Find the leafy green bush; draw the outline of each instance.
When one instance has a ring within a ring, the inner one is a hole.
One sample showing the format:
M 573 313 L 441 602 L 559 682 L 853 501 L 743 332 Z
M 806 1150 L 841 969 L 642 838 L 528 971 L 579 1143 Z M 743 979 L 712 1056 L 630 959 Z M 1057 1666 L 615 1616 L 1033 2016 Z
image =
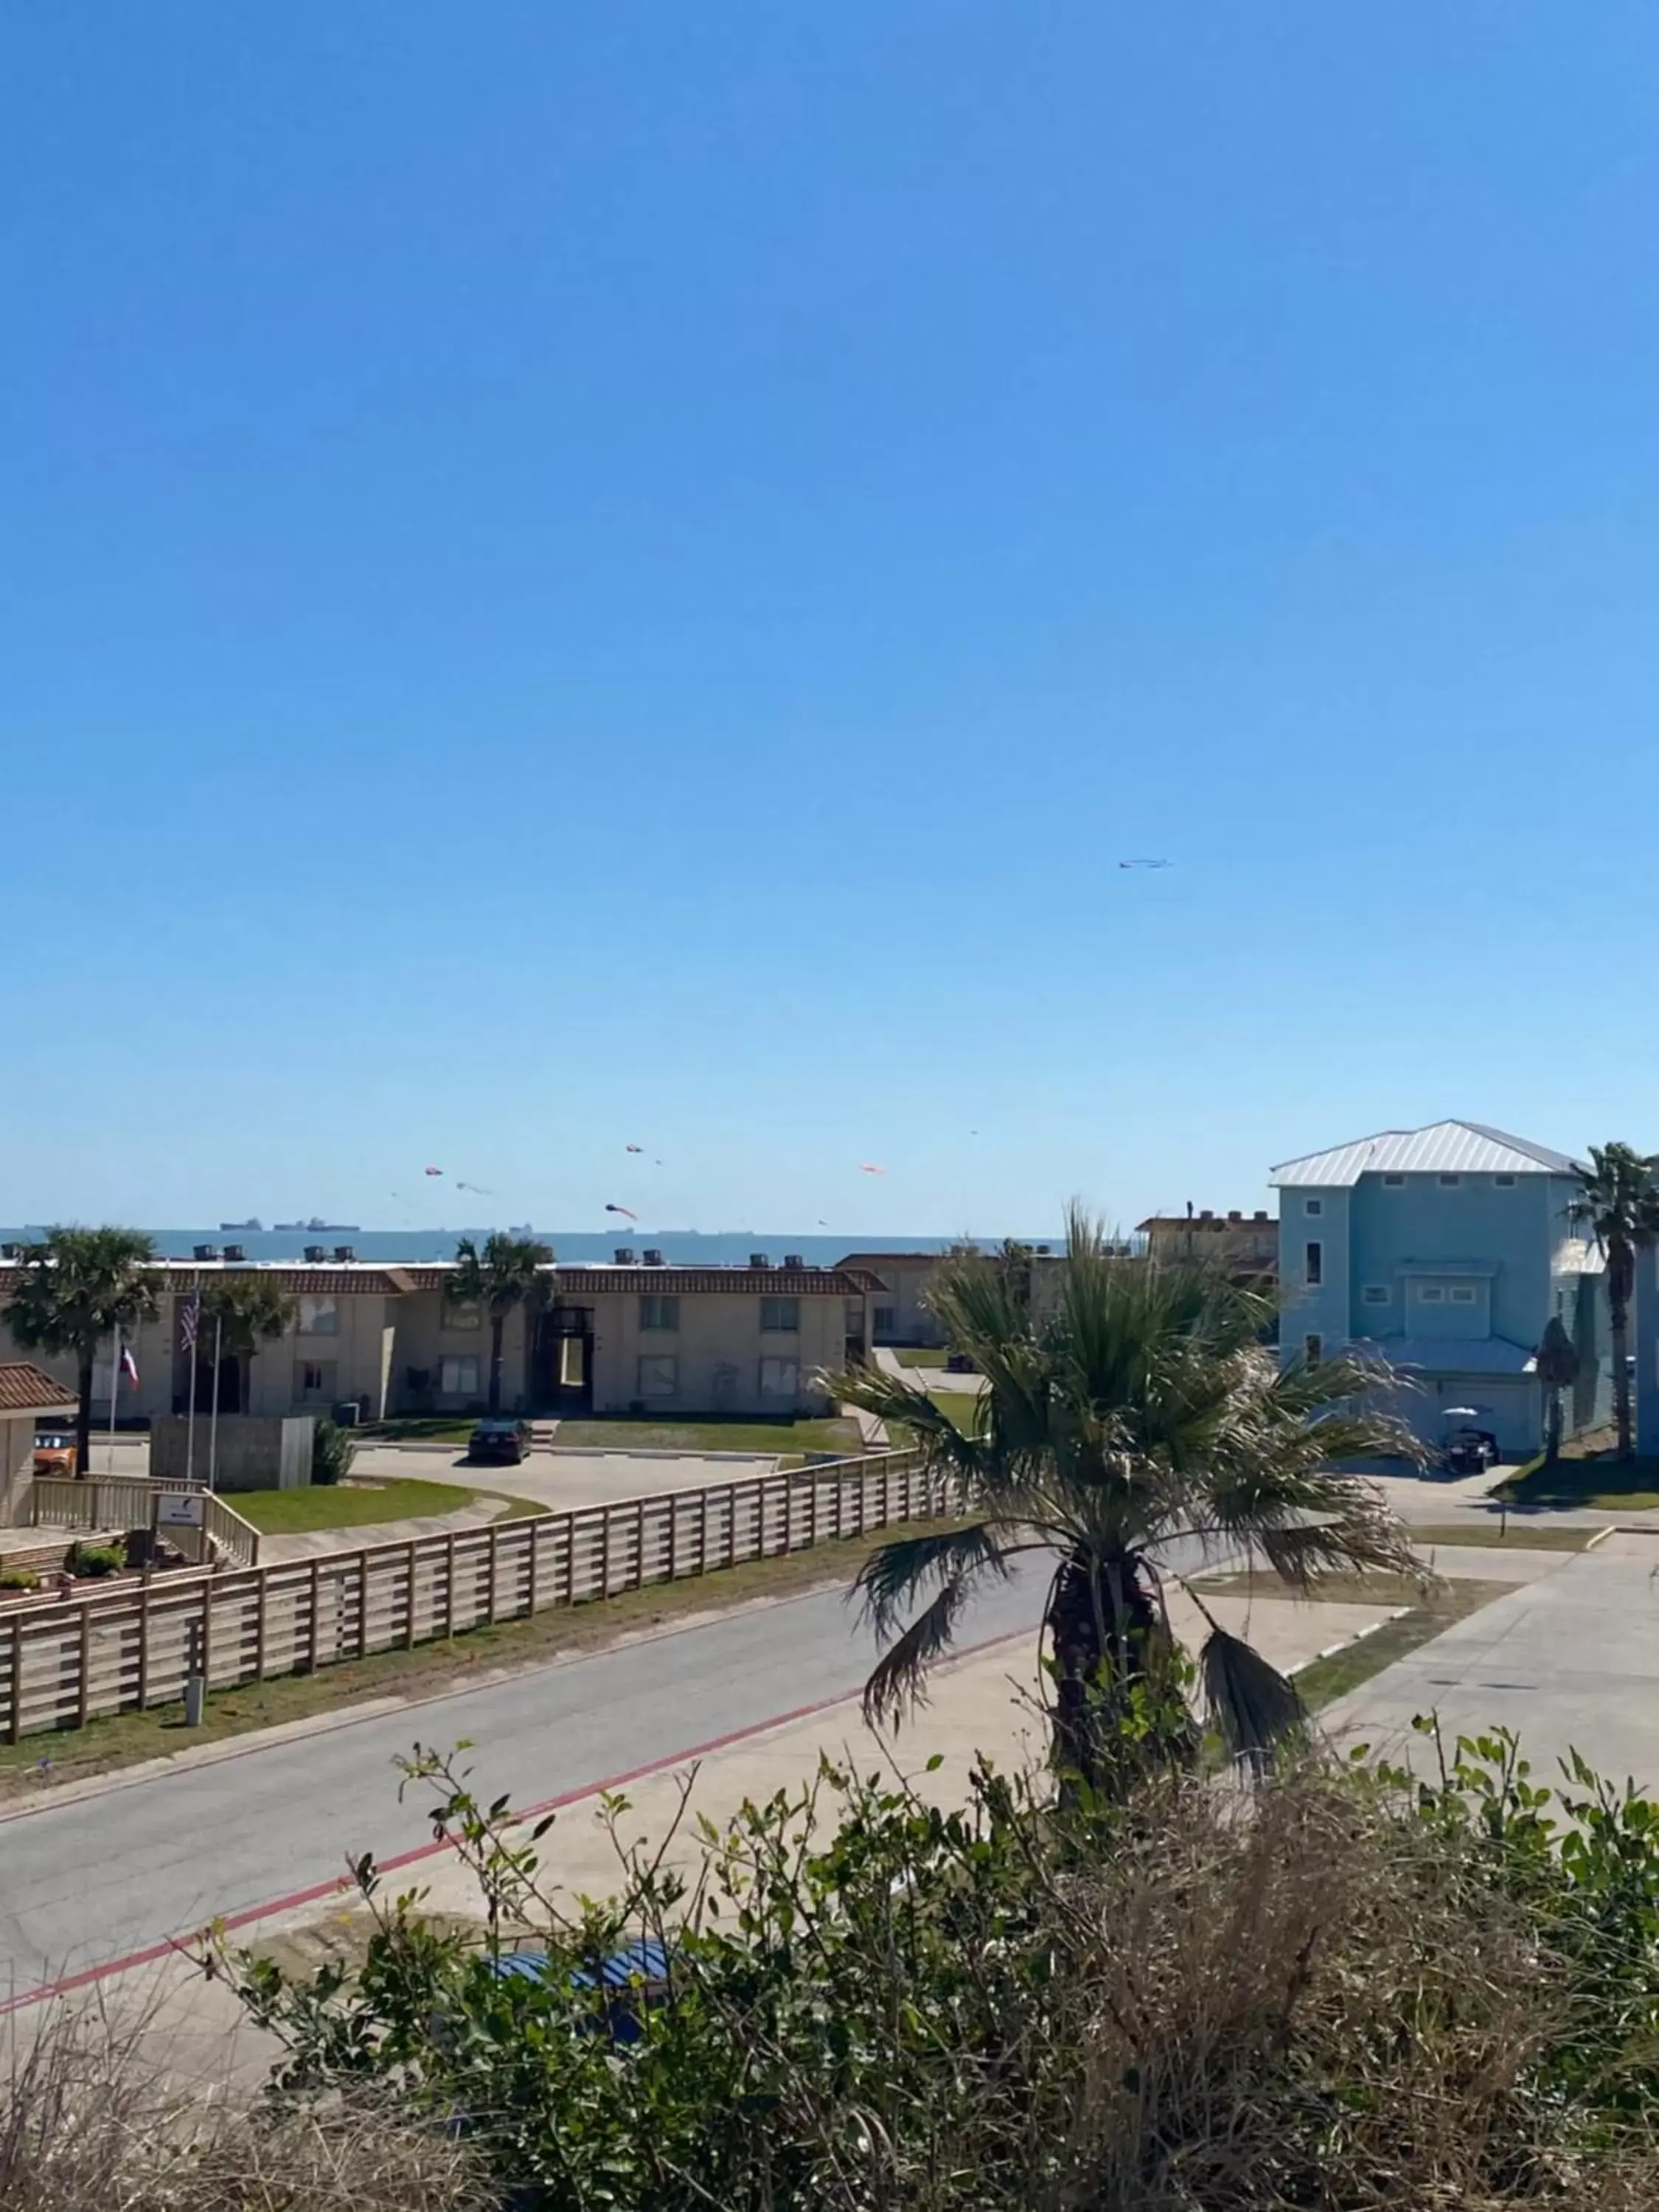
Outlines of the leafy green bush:
M 325 1486 L 335 1486 L 349 1474 L 357 1449 L 356 1439 L 349 1430 L 330 1420 L 319 1420 L 313 1433 L 312 1483 Z
M 35 1571 L 24 1566 L 0 1567 L 0 1589 L 16 1591 L 27 1591 L 37 1589 L 40 1587 L 40 1577 Z
M 98 1578 L 121 1572 L 126 1564 L 122 1548 L 77 1541 L 70 1547 L 66 1563 L 68 1572 L 79 1578 Z
M 432 1817 L 479 1882 L 484 1924 L 473 1936 L 422 1918 L 420 1893 L 384 1897 L 372 1859 L 355 1869 L 374 1924 L 362 1964 L 291 1980 L 270 1960 L 238 1962 L 244 1999 L 289 2050 L 278 2087 L 307 2103 L 368 2080 L 407 2118 L 459 2123 L 518 2203 L 629 2212 L 1266 2212 L 1271 2208 L 1632 2207 L 1659 2201 L 1656 2152 L 1659 1808 L 1574 1768 L 1559 1831 L 1508 1737 L 1460 1744 L 1429 1787 L 1389 1766 L 1285 1766 L 1255 1788 L 1192 1772 L 1165 1774 L 1118 1807 L 1050 1803 L 1047 1790 L 981 1770 L 965 1811 L 940 1810 L 912 1788 L 823 1766 L 814 1790 L 747 1807 L 727 1833 L 700 1823 L 702 1851 L 687 1875 L 626 1838 L 627 1801 L 604 1803 L 618 1854 L 619 1893 L 568 1912 L 541 1884 L 536 1848 L 551 1821 L 515 1831 L 505 1800 L 481 1806 L 453 1763 L 417 1751 L 408 1774 L 437 1790 Z M 616 2037 L 618 1998 L 595 1987 L 598 1963 L 643 1936 L 668 1950 L 663 2001 L 625 2000 L 637 2041 Z M 492 1958 L 529 1940 L 547 1954 L 542 1977 L 501 1976 Z

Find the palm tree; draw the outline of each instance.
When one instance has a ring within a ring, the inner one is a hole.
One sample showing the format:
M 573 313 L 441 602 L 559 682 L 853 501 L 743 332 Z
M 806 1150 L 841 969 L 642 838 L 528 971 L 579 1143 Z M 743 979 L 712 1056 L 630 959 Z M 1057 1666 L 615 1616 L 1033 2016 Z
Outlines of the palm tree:
M 1398 1422 L 1349 1407 L 1389 1379 L 1378 1370 L 1341 1358 L 1281 1372 L 1261 1340 L 1269 1303 L 1206 1266 L 1162 1264 L 1111 1253 L 1097 1222 L 1073 1209 L 1066 1261 L 1051 1310 L 1033 1316 L 1008 1269 L 975 1255 L 941 1261 L 929 1297 L 953 1349 L 969 1353 L 986 1383 L 970 1427 L 961 1427 L 926 1394 L 871 1369 L 835 1377 L 835 1395 L 908 1431 L 933 1464 L 957 1478 L 969 1519 L 957 1528 L 892 1540 L 871 1557 L 856 1582 L 878 1635 L 895 1638 L 866 1686 L 866 1713 L 891 1721 L 921 1695 L 926 1665 L 949 1648 L 968 1601 L 1024 1553 L 1053 1562 L 1042 1626 L 1050 1649 L 1053 1757 L 1063 1777 L 1115 1790 L 1146 1763 L 1191 1742 L 1164 1595 L 1170 1550 L 1181 1539 L 1207 1554 L 1258 1551 L 1286 1583 L 1305 1590 L 1323 1574 L 1375 1569 L 1418 1573 L 1404 1535 L 1371 1487 L 1332 1470 L 1330 1462 L 1378 1452 L 1422 1455 Z M 1207 1703 L 1233 1753 L 1255 1757 L 1303 1717 L 1293 1686 L 1212 1620 L 1200 1660 Z
M 99 1228 L 52 1228 L 43 1240 L 24 1246 L 20 1259 L 21 1277 L 3 1311 L 7 1327 L 20 1348 L 74 1357 L 76 1364 L 76 1467 L 84 1475 L 89 1468 L 93 1376 L 95 1358 L 104 1340 L 156 1312 L 158 1280 L 153 1270 L 155 1254 L 152 1240 L 141 1231 L 106 1225 Z
M 500 1231 L 489 1233 L 481 1252 L 471 1238 L 459 1241 L 454 1269 L 446 1282 L 444 1295 L 449 1304 L 475 1307 L 488 1316 L 492 1336 L 487 1403 L 489 1413 L 497 1413 L 501 1407 L 504 1329 L 507 1316 L 521 1305 L 533 1309 L 545 1303 L 550 1287 L 544 1270 L 555 1257 L 550 1247 L 536 1240 L 517 1238 Z
M 219 1364 L 227 1357 L 239 1360 L 243 1376 L 242 1403 L 245 1411 L 251 1402 L 251 1365 L 262 1343 L 279 1340 L 295 1322 L 295 1302 L 270 1275 L 251 1272 L 246 1273 L 227 1273 L 201 1284 L 198 1345 Z
M 1545 1464 L 1553 1467 L 1559 1462 L 1564 1427 L 1562 1393 L 1577 1383 L 1582 1365 L 1579 1354 L 1559 1316 L 1551 1316 L 1534 1355 L 1535 1370 L 1544 1389 L 1546 1402 L 1545 1443 Z
M 1603 1147 L 1589 1146 L 1590 1166 L 1578 1168 L 1579 1194 L 1568 1207 L 1569 1220 L 1591 1229 L 1606 1264 L 1619 1460 L 1628 1461 L 1635 1456 L 1628 1358 L 1630 1304 L 1634 1285 L 1636 1254 L 1659 1241 L 1659 1188 L 1654 1182 L 1659 1156 L 1642 1156 L 1628 1145 L 1615 1140 Z

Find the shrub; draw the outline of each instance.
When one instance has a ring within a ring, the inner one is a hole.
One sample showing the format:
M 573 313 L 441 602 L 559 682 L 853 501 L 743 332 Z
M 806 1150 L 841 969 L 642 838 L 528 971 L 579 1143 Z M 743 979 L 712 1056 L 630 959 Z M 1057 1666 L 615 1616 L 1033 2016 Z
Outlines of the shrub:
M 351 1431 L 330 1420 L 319 1420 L 313 1433 L 312 1483 L 325 1486 L 336 1485 L 349 1474 L 358 1446 Z
M 77 1578 L 99 1578 L 123 1571 L 125 1565 L 125 1552 L 119 1547 L 77 1541 L 70 1547 L 66 1562 L 67 1571 Z
M 40 1577 L 34 1570 L 23 1566 L 0 1567 L 0 1590 L 25 1591 L 38 1589 L 40 1585 Z
M 727 1834 L 708 1830 L 689 1878 L 620 1840 L 626 1801 L 605 1801 L 623 1878 L 617 1898 L 567 1914 L 538 1885 L 535 1843 L 505 1828 L 506 1801 L 480 1807 L 452 1764 L 418 1753 L 409 1771 L 437 1787 L 434 1826 L 473 1869 L 486 1906 L 484 1939 L 422 1919 L 418 1894 L 384 1899 L 372 1860 L 356 1869 L 374 1922 L 364 1962 L 292 1982 L 268 1960 L 240 1963 L 244 1998 L 290 2051 L 280 2086 L 303 2105 L 369 2075 L 410 2122 L 459 2118 L 503 2191 L 538 2206 L 665 2212 L 716 2203 L 733 2212 L 1195 2212 L 1533 2205 L 1579 2212 L 1659 2201 L 1659 2169 L 1646 2132 L 1659 2105 L 1651 2057 L 1659 2002 L 1651 1941 L 1659 1905 L 1659 1808 L 1579 1771 L 1561 1840 L 1510 1738 L 1460 1746 L 1437 1788 L 1383 1768 L 1285 1767 L 1253 1790 L 1188 1772 L 1152 1780 L 1121 1808 L 1053 1808 L 1026 1784 L 981 1771 L 966 1812 L 940 1812 L 910 1788 L 824 1767 L 813 1792 L 747 1807 Z M 660 2002 L 603 1989 L 596 1966 L 641 1936 L 665 1946 L 668 1984 Z M 532 1938 L 547 1954 L 540 1977 L 501 1976 L 489 1954 Z

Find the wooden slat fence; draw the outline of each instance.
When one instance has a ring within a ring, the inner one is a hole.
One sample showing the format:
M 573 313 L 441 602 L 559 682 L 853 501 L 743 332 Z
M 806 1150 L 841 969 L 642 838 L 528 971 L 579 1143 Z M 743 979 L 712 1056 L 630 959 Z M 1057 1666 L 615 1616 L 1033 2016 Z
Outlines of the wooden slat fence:
M 188 1486 L 142 1477 L 72 1479 L 35 1476 L 29 1492 L 29 1522 L 35 1527 L 115 1530 L 156 1527 L 159 1498 L 180 1493 Z M 204 1528 L 222 1557 L 245 1567 L 258 1565 L 259 1532 L 220 1494 L 199 1486 L 188 1486 L 204 1499 Z M 193 1534 L 188 1529 L 167 1531 L 181 1543 Z
M 233 1570 L 21 1607 L 0 1620 L 0 1735 L 8 1741 L 181 1698 L 191 1647 L 198 1638 L 210 1686 L 216 1689 L 314 1668 L 668 1580 L 691 1577 L 950 1511 L 954 1499 L 949 1477 L 922 1467 L 919 1454 L 898 1452 L 374 1546 L 303 1561 Z

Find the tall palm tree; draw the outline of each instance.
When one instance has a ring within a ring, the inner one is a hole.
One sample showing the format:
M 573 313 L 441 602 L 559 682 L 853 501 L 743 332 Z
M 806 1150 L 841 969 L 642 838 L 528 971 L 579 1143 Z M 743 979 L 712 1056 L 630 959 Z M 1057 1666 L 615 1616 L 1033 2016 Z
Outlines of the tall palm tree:
M 1579 1377 L 1581 1364 L 1579 1352 L 1559 1316 L 1551 1316 L 1534 1355 L 1535 1369 L 1545 1394 L 1545 1464 L 1553 1467 L 1559 1462 L 1564 1428 L 1563 1391 L 1572 1388 Z
M 250 1401 L 251 1365 L 262 1343 L 279 1340 L 294 1323 L 297 1304 L 270 1275 L 252 1272 L 212 1276 L 201 1284 L 198 1347 L 222 1361 L 228 1357 L 239 1360 L 244 1381 L 242 1401 L 245 1410 Z
M 1569 1220 L 1591 1229 L 1606 1264 L 1619 1459 L 1628 1462 L 1635 1455 L 1628 1358 L 1630 1304 L 1634 1285 L 1637 1252 L 1659 1242 L 1659 1188 L 1654 1180 L 1659 1156 L 1642 1156 L 1626 1144 L 1614 1140 L 1603 1147 L 1589 1146 L 1590 1165 L 1578 1169 L 1579 1194 L 1568 1207 Z
M 5 1323 L 19 1347 L 75 1357 L 76 1365 L 76 1466 L 79 1474 L 89 1471 L 93 1376 L 95 1358 L 105 1340 L 156 1312 L 158 1283 L 152 1239 L 142 1232 L 111 1225 L 97 1228 L 54 1227 L 43 1240 L 24 1246 L 20 1260 L 21 1277 L 4 1309 Z
M 492 1415 L 501 1409 L 504 1332 L 507 1317 L 520 1305 L 533 1310 L 545 1303 L 551 1286 L 544 1270 L 555 1258 L 550 1248 L 537 1240 L 519 1238 L 500 1231 L 489 1233 L 481 1252 L 472 1239 L 465 1237 L 458 1243 L 455 1266 L 446 1283 L 444 1297 L 449 1304 L 476 1307 L 487 1316 L 492 1334 L 487 1405 Z
M 1346 1358 L 1282 1372 L 1261 1340 L 1269 1304 L 1206 1266 L 1164 1264 L 1112 1254 L 1097 1222 L 1073 1209 L 1066 1261 L 1054 1299 L 1035 1316 L 1006 1268 L 975 1255 L 941 1261 L 929 1297 L 952 1348 L 969 1354 L 986 1382 L 972 1424 L 961 1427 L 924 1392 L 862 1367 L 835 1378 L 835 1395 L 908 1431 L 933 1464 L 957 1477 L 969 1519 L 950 1532 L 897 1539 L 872 1555 L 857 1583 L 878 1633 L 894 1639 L 866 1686 L 866 1713 L 893 1719 L 921 1694 L 925 1666 L 948 1648 L 971 1595 L 1022 1553 L 1042 1554 L 1052 1568 L 1042 1625 L 1050 1651 L 1053 1757 L 1062 1775 L 1112 1790 L 1151 1757 L 1168 1756 L 1188 1729 L 1164 1590 L 1172 1547 L 1258 1553 L 1291 1587 L 1314 1588 L 1322 1574 L 1374 1569 L 1417 1572 L 1404 1535 L 1371 1486 L 1333 1471 L 1329 1462 L 1376 1452 L 1421 1455 L 1401 1424 L 1350 1407 L 1388 1377 Z M 1249 1647 L 1211 1621 L 1200 1666 L 1209 1706 L 1235 1754 L 1256 1756 L 1302 1719 L 1294 1687 Z M 1158 1710 L 1167 1718 L 1161 1745 L 1145 1723 Z

